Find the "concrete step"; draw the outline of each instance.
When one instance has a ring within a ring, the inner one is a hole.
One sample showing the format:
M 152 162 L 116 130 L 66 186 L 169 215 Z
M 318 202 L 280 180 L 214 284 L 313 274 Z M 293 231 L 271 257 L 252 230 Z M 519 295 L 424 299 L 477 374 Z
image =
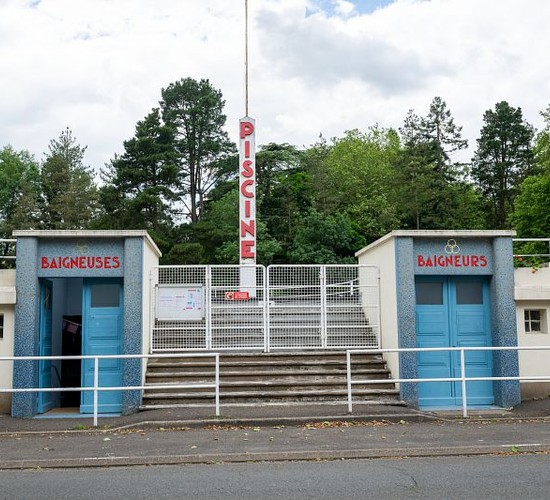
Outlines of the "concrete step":
M 226 374 L 220 377 L 220 387 L 244 386 L 249 387 L 262 387 L 266 388 L 279 387 L 304 387 L 327 386 L 339 385 L 345 387 L 347 382 L 345 373 L 339 374 L 326 374 L 322 373 L 317 375 L 303 374 L 288 374 L 278 373 L 267 376 L 263 376 L 258 374 L 248 375 L 241 373 L 230 375 Z M 206 376 L 202 374 L 191 375 L 193 374 L 170 376 L 147 374 L 146 383 L 149 388 L 154 389 L 158 385 L 203 384 L 210 384 L 214 382 L 214 375 Z M 381 370 L 377 372 L 359 373 L 354 373 L 355 377 L 365 381 L 372 380 L 391 380 L 388 372 Z M 375 384 L 378 386 L 382 384 Z
M 241 370 L 249 368 L 255 370 L 265 367 L 284 369 L 283 368 L 308 370 L 308 369 L 324 367 L 339 368 L 344 372 L 346 369 L 345 357 L 341 359 L 322 359 L 318 360 L 314 359 L 286 359 L 286 357 L 276 358 L 259 358 L 227 357 L 223 354 L 220 358 L 220 370 L 227 370 L 234 367 Z M 214 369 L 214 357 L 211 358 L 162 358 L 162 361 L 150 361 L 148 364 L 148 371 L 168 369 L 179 369 L 184 370 L 200 368 Z M 353 357 L 351 361 L 351 367 L 370 366 L 382 366 L 386 364 L 382 358 L 363 359 Z
M 315 402 L 343 400 L 347 397 L 346 368 L 346 357 L 343 351 L 314 351 L 291 352 L 285 351 L 265 353 L 252 352 L 224 353 L 220 355 L 220 396 L 225 403 L 263 404 L 274 402 Z M 182 384 L 211 384 L 214 380 L 214 356 L 206 358 L 158 358 L 149 361 L 147 372 L 144 405 L 173 405 L 200 404 L 213 397 L 214 391 L 210 388 L 179 388 L 161 387 Z M 382 398 L 389 398 L 394 402 L 398 400 L 398 394 L 384 360 L 379 354 L 368 353 L 352 356 L 352 369 L 354 376 L 366 380 L 388 379 L 388 383 L 354 385 L 353 393 L 354 399 L 373 401 Z
M 340 389 L 316 389 L 305 391 L 295 391 L 289 390 L 274 392 L 269 395 L 269 402 L 293 402 L 346 401 L 348 391 Z M 152 395 L 146 393 L 143 397 L 143 405 L 187 405 L 214 400 L 215 396 L 214 390 L 200 392 L 162 392 Z M 267 401 L 264 391 L 230 391 L 224 392 L 220 391 L 220 404 L 261 404 Z M 356 388 L 353 392 L 354 401 L 365 401 L 372 400 L 377 401 L 382 398 L 386 401 L 399 401 L 399 392 L 394 389 L 364 389 Z
M 220 370 L 220 377 L 228 379 L 238 377 L 248 378 L 277 377 L 303 377 L 332 376 L 346 376 L 346 368 L 337 365 L 320 367 L 316 366 L 307 367 L 297 366 L 286 366 L 272 367 L 271 369 L 261 368 L 251 370 L 238 367 L 228 367 Z M 211 367 L 203 367 L 203 369 L 172 369 L 178 367 L 167 367 L 160 370 L 149 370 L 147 374 L 147 378 L 152 380 L 162 378 L 204 378 L 212 377 L 216 374 Z M 384 374 L 389 374 L 389 370 L 380 365 L 372 368 L 353 368 L 353 376 L 376 376 Z

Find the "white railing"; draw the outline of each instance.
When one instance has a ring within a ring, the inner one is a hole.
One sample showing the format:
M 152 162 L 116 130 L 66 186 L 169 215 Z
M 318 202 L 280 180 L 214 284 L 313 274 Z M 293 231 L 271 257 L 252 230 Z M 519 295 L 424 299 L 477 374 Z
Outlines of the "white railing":
M 152 389 L 170 389 L 213 388 L 215 391 L 215 412 L 216 416 L 220 415 L 219 353 L 208 353 L 165 354 L 145 355 L 93 355 L 71 356 L 32 356 L 0 357 L 0 361 L 38 361 L 69 360 L 94 360 L 94 382 L 93 386 L 81 387 L 54 387 L 14 388 L 10 389 L 4 388 L 0 388 L 0 393 L 64 392 L 75 391 L 93 391 L 93 425 L 97 427 L 98 421 L 99 392 L 106 391 L 126 391 Z M 99 360 L 110 359 L 178 358 L 178 357 L 184 358 L 195 357 L 202 357 L 215 358 L 215 367 L 214 382 L 208 383 L 166 384 L 161 384 L 133 386 L 100 386 L 99 379 Z
M 16 259 L 15 252 L 16 239 L 4 239 L 0 238 L 0 247 L 4 247 L 5 245 L 6 249 L 2 251 L 6 252 L 9 252 L 9 253 L 0 254 L 0 260 L 14 260 Z M 13 249 L 10 253 L 8 250 Z
M 516 381 L 525 382 L 550 381 L 550 376 L 520 376 L 484 377 L 466 377 L 465 352 L 470 351 L 509 351 L 532 350 L 550 350 L 550 346 L 507 346 L 503 347 L 447 347 L 425 348 L 402 348 L 367 350 L 346 350 L 346 362 L 348 410 L 351 414 L 353 410 L 352 393 L 352 385 L 363 384 L 413 383 L 432 382 L 460 382 L 462 390 L 462 413 L 464 417 L 468 417 L 467 408 L 467 396 L 466 383 L 478 381 Z M 351 362 L 351 356 L 357 354 L 411 353 L 422 352 L 436 352 L 441 351 L 449 352 L 454 351 L 460 353 L 460 377 L 432 378 L 413 378 L 357 379 L 352 379 Z
M 513 251 L 514 263 L 516 267 L 535 267 L 546 266 L 550 260 L 550 238 L 513 238 L 514 249 Z M 548 248 L 545 252 L 533 253 L 533 248 L 542 243 Z M 527 245 L 527 252 L 524 250 Z M 523 246 L 523 249 L 521 244 L 528 244 Z

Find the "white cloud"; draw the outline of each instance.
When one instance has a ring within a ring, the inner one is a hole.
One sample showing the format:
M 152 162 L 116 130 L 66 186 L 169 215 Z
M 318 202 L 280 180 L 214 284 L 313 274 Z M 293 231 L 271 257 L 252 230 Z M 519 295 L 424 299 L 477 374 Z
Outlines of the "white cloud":
M 424 115 L 432 98 L 439 94 L 447 103 L 460 126 L 474 148 L 484 112 L 502 99 L 522 108 L 526 119 L 535 125 L 542 123 L 538 113 L 550 103 L 550 62 L 546 53 L 550 38 L 547 22 L 550 17 L 550 2 L 543 0 L 401 0 L 389 2 L 333 0 L 250 0 L 250 113 L 257 119 L 259 143 L 288 142 L 301 146 L 311 145 L 322 132 L 325 137 L 340 136 L 346 129 L 375 125 L 399 127 L 410 107 Z M 39 1 L 0 0 L 0 147 L 10 142 L 16 149 L 28 149 L 40 158 L 50 142 L 68 125 L 82 145 L 88 145 L 86 161 L 98 169 L 122 148 L 122 142 L 133 135 L 135 124 L 158 104 L 161 88 L 182 77 L 207 78 L 222 92 L 226 101 L 227 129 L 236 141 L 237 121 L 244 113 L 244 1 L 210 0 L 45 0 Z

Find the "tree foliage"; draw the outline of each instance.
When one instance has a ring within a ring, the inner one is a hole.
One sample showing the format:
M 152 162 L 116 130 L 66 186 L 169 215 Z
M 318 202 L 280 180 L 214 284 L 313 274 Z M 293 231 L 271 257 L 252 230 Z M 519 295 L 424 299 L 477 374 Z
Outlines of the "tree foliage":
M 41 198 L 39 165 L 28 151 L 16 151 L 10 146 L 6 146 L 0 150 L 0 238 L 10 238 L 13 230 L 19 229 L 41 228 Z
M 468 141 L 462 137 L 462 127 L 455 124 L 454 119 L 444 100 L 436 95 L 430 104 L 428 113 L 424 118 L 415 114 L 413 110 L 409 111 L 404 121 L 404 125 L 400 130 L 405 148 L 412 148 L 419 145 L 427 146 L 431 151 L 430 155 L 435 161 L 436 172 L 441 174 L 451 181 L 455 181 L 461 172 L 462 164 L 452 161 L 453 154 L 468 147 Z
M 51 140 L 47 154 L 41 169 L 41 186 L 44 199 L 43 226 L 47 229 L 83 229 L 89 226 L 97 214 L 98 208 L 98 201 L 97 189 L 90 169 L 82 163 L 86 148 L 79 145 L 69 128 L 68 128 L 62 131 L 58 139 Z
M 172 226 L 173 203 L 177 198 L 178 170 L 174 145 L 174 130 L 161 123 L 159 110 L 155 109 L 137 124 L 134 138 L 124 142 L 124 153 L 120 156 L 116 156 L 102 173 L 104 180 L 108 182 L 101 190 L 101 199 L 106 210 L 102 223 L 109 228 L 148 229 L 154 234 L 160 233 L 163 228 Z
M 483 118 L 483 126 L 478 140 L 471 173 L 475 183 L 486 198 L 489 216 L 489 226 L 498 229 L 509 227 L 508 217 L 513 209 L 513 204 L 520 184 L 527 176 L 535 173 L 532 146 L 534 128 L 523 119 L 521 108 L 513 108 L 505 100 L 496 104 L 495 109 L 486 111 Z
M 399 147 L 399 138 L 393 130 L 371 127 L 366 133 L 356 130 L 348 131 L 343 138 L 334 140 L 324 160 L 324 172 L 322 180 L 325 184 L 319 197 L 324 202 L 313 205 L 318 212 L 344 214 L 351 219 L 368 241 L 373 241 L 398 225 L 395 208 L 392 204 L 391 179 L 393 174 L 392 165 L 398 155 Z M 316 188 L 321 184 L 314 181 Z
M 540 112 L 541 116 L 543 117 L 545 126 L 537 135 L 535 140 L 534 153 L 535 161 L 540 170 L 550 173 L 550 105 L 548 105 L 546 109 Z
M 314 145 L 300 149 L 288 143 L 268 143 L 259 147 L 256 155 L 257 195 L 257 263 L 354 263 L 354 253 L 364 245 L 395 229 L 492 229 L 513 226 L 523 237 L 548 237 L 550 230 L 547 202 L 550 195 L 550 106 L 541 113 L 545 124 L 533 143 L 534 129 L 522 119 L 521 108 L 512 108 L 505 100 L 486 112 L 471 167 L 456 160 L 467 143 L 444 100 L 435 96 L 424 116 L 410 109 L 399 132 L 376 125 L 360 130 L 350 130 L 327 141 L 322 135 Z M 163 88 L 159 105 L 136 124 L 134 136 L 123 143 L 123 151 L 101 170 L 102 188 L 96 189 L 91 169 L 83 165 L 86 148 L 79 145 L 68 127 L 50 143 L 45 159 L 39 163 L 26 151 L 16 151 L 8 145 L 0 150 L 0 237 L 9 237 L 13 229 L 37 228 L 54 229 L 148 229 L 164 255 L 162 264 L 237 264 L 239 255 L 238 184 L 238 155 L 226 132 L 223 95 L 207 81 L 184 78 Z
M 532 176 L 524 180 L 521 186 L 519 194 L 516 199 L 512 221 L 514 226 L 517 230 L 519 236 L 525 238 L 548 238 L 550 234 L 550 210 L 548 210 L 548 201 L 550 198 L 550 174 L 544 174 L 537 176 Z
M 170 84 L 162 92 L 160 107 L 165 124 L 175 131 L 175 144 L 180 172 L 180 181 L 186 213 L 192 223 L 196 223 L 201 219 L 206 196 L 220 178 L 228 172 L 222 167 L 228 166 L 222 160 L 235 152 L 235 147 L 223 129 L 227 117 L 223 113 L 224 102 L 221 92 L 213 87 L 207 79 L 197 81 L 191 78 L 186 78 Z
M 462 211 L 462 199 L 456 195 L 467 190 L 455 188 L 461 185 L 465 188 L 463 164 L 453 161 L 453 154 L 467 147 L 467 141 L 462 138 L 462 127 L 456 125 L 453 117 L 445 102 L 439 97 L 434 97 L 430 105 L 428 113 L 425 117 L 417 116 L 413 110 L 409 111 L 400 130 L 403 144 L 395 163 L 394 188 L 398 200 L 406 199 L 408 203 L 397 203 L 402 226 L 415 229 L 441 229 L 455 227 Z
M 323 214 L 311 208 L 307 213 L 303 214 L 300 221 L 299 227 L 289 252 L 289 263 L 306 264 L 355 263 L 354 253 L 365 245 L 365 238 L 360 234 L 350 218 L 343 214 Z

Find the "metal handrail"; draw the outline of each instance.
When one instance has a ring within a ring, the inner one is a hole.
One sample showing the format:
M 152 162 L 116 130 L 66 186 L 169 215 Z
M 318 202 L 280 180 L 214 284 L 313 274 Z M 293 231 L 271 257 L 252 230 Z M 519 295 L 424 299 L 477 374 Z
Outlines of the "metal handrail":
M 215 388 L 215 411 L 216 417 L 220 415 L 219 353 L 210 353 L 161 354 L 150 355 L 142 354 L 112 355 L 85 355 L 63 356 L 22 356 L 0 357 L 0 361 L 29 361 L 52 360 L 94 360 L 94 383 L 93 387 L 58 387 L 42 388 L 38 387 L 26 388 L 0 388 L 0 393 L 64 392 L 73 391 L 93 391 L 93 424 L 96 428 L 98 424 L 98 393 L 104 391 L 119 391 L 142 390 L 149 389 L 153 386 L 142 385 L 136 386 L 100 386 L 99 381 L 99 360 L 108 359 L 130 359 L 161 358 L 175 358 L 204 357 L 215 358 L 215 371 L 213 383 L 175 384 L 154 385 L 154 389 L 179 389 L 202 388 Z
M 399 348 L 377 349 L 355 349 L 346 351 L 346 370 L 348 401 L 348 412 L 352 413 L 353 404 L 352 401 L 352 386 L 358 384 L 408 383 L 427 382 L 460 382 L 462 387 L 462 410 L 464 418 L 468 416 L 467 409 L 467 403 L 466 382 L 475 381 L 539 381 L 550 380 L 550 376 L 515 376 L 493 377 L 466 377 L 465 356 L 465 351 L 509 351 L 532 350 L 550 350 L 550 346 L 519 346 L 481 347 L 470 346 L 466 347 L 445 347 L 423 348 Z M 396 353 L 435 352 L 442 352 L 459 352 L 461 372 L 459 377 L 427 378 L 367 379 L 356 380 L 352 379 L 351 366 L 351 358 L 352 354 L 373 354 Z
M 514 258 L 527 258 L 531 257 L 540 258 L 550 258 L 550 238 L 513 238 L 512 241 L 514 243 L 518 242 L 519 243 L 529 243 L 534 242 L 532 243 L 542 242 L 548 244 L 548 253 L 526 254 L 514 253 Z
M 15 246 L 15 243 L 18 241 L 15 239 L 10 239 L 0 238 L 0 244 L 4 244 L 13 245 Z M 14 260 L 16 259 L 15 252 L 15 248 L 14 251 L 14 255 L 7 255 L 9 254 L 4 255 L 0 255 L 0 260 Z

